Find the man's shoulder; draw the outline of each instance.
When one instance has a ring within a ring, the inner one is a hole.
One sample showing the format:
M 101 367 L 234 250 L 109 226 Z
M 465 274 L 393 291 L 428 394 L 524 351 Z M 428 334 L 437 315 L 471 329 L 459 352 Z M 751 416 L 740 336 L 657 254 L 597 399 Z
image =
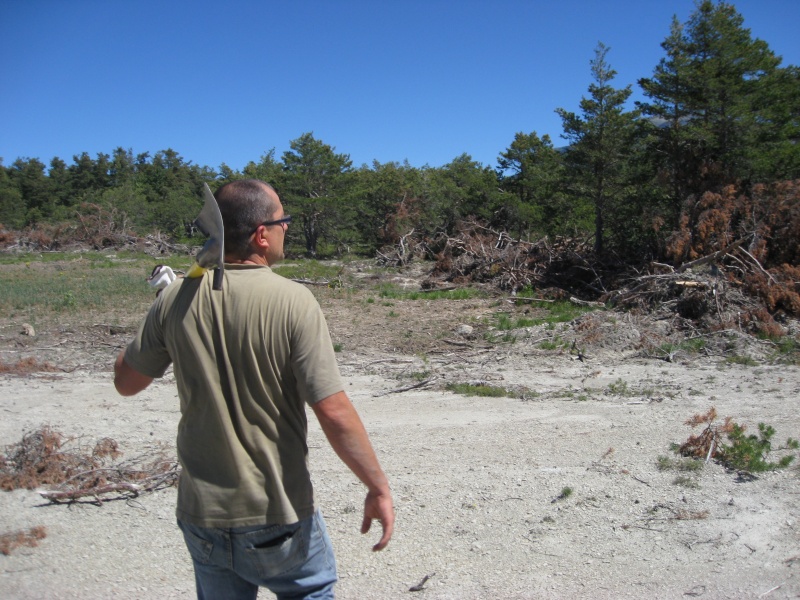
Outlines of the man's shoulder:
M 287 278 L 269 268 L 255 269 L 247 272 L 247 283 L 248 287 L 253 284 L 265 287 L 267 292 L 273 295 L 281 295 L 302 300 L 317 303 L 316 299 L 313 294 L 306 286 L 299 282 Z

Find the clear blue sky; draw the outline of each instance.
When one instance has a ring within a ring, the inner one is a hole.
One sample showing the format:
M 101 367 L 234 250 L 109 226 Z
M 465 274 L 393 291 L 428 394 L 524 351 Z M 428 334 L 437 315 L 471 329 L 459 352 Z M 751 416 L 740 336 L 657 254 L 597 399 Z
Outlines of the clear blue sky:
M 589 63 L 599 40 L 611 47 L 608 60 L 617 71 L 616 87 L 634 84 L 634 98 L 641 97 L 636 80 L 650 75 L 663 54 L 661 47 L 674 14 L 684 23 L 694 8 L 694 0 L 397 0 L 264 0 L 260 1 L 108 0 L 0 0 L 0 154 L 6 167 L 19 157 L 38 158 L 47 164 L 56 155 L 71 165 L 73 154 L 111 152 L 118 146 L 141 153 L 173 148 L 187 161 L 216 169 L 223 163 L 237 170 L 274 147 L 278 157 L 305 131 L 351 157 L 354 165 L 408 160 L 412 166 L 442 166 L 464 152 L 485 165 L 495 167 L 498 154 L 509 146 L 516 132 L 549 134 L 557 146 L 563 143 L 556 107 L 575 111 L 590 82 Z M 800 64 L 800 0 L 741 0 L 734 3 L 754 37 L 764 39 L 786 64 Z

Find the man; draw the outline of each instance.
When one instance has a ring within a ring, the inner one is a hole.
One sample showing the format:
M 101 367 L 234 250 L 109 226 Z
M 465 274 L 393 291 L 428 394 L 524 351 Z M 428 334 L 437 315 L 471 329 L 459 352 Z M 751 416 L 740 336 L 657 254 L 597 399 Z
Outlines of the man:
M 222 186 L 215 195 L 224 222 L 225 266 L 222 291 L 212 290 L 212 276 L 181 280 L 167 287 L 153 305 L 133 341 L 115 362 L 115 388 L 125 397 L 140 392 L 173 363 L 182 412 L 176 444 L 182 469 L 178 492 L 177 518 L 194 563 L 198 598 L 256 598 L 259 586 L 267 587 L 280 598 L 332 598 L 336 574 L 334 557 L 323 519 L 315 504 L 307 464 L 307 424 L 304 404 L 310 405 L 334 450 L 367 488 L 361 532 L 366 533 L 375 518 L 382 524 L 382 536 L 373 549 L 383 550 L 393 533 L 394 511 L 388 482 L 377 460 L 364 427 L 343 388 L 325 319 L 313 295 L 304 287 L 274 274 L 270 267 L 283 258 L 284 235 L 290 221 L 272 187 L 258 180 L 238 180 Z

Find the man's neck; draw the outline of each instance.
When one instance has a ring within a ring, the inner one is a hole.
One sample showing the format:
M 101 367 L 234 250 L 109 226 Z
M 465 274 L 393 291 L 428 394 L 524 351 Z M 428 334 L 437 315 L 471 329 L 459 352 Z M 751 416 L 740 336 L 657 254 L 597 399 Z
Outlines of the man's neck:
M 244 258 L 239 258 L 226 255 L 224 259 L 225 263 L 234 264 L 245 264 L 263 266 L 268 266 L 268 263 L 265 257 L 253 254 L 252 254 Z

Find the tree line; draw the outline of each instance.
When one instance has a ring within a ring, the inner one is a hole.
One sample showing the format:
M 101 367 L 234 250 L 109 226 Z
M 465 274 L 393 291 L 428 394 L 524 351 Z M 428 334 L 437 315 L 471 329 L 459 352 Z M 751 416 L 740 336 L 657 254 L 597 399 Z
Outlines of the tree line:
M 632 86 L 617 87 L 607 45 L 599 44 L 590 65 L 590 83 L 576 113 L 557 107 L 567 145 L 559 148 L 548 135 L 521 132 L 499 153 L 495 167 L 484 166 L 465 153 L 440 167 L 414 167 L 405 162 L 374 163 L 354 168 L 350 157 L 309 133 L 301 134 L 279 158 L 272 149 L 239 171 L 222 164 L 218 169 L 193 164 L 173 149 L 137 154 L 118 146 L 111 154 L 76 154 L 71 165 L 56 156 L 47 166 L 37 158 L 18 158 L 7 167 L 0 162 L 0 221 L 6 229 L 18 230 L 73 220 L 89 205 L 108 208 L 137 231 L 159 231 L 182 239 L 194 235 L 193 222 L 201 207 L 201 185 L 217 186 L 237 178 L 256 178 L 272 183 L 295 220 L 288 234 L 288 251 L 314 257 L 348 252 L 368 255 L 412 232 L 421 237 L 453 232 L 460 221 L 470 218 L 523 240 L 571 236 L 591 240 L 596 255 L 635 262 L 643 258 L 679 261 L 694 257 L 712 238 L 723 244 L 748 231 L 794 239 L 794 249 L 780 255 L 792 264 L 799 264 L 800 185 L 785 185 L 800 176 L 800 68 L 784 65 L 764 41 L 755 39 L 732 4 L 702 0 L 683 24 L 674 16 L 668 37 L 662 43 L 664 54 L 650 76 L 637 81 L 645 99 L 629 107 Z M 759 228 L 754 219 L 771 219 L 772 226 Z M 780 190 L 762 187 L 782 184 Z

